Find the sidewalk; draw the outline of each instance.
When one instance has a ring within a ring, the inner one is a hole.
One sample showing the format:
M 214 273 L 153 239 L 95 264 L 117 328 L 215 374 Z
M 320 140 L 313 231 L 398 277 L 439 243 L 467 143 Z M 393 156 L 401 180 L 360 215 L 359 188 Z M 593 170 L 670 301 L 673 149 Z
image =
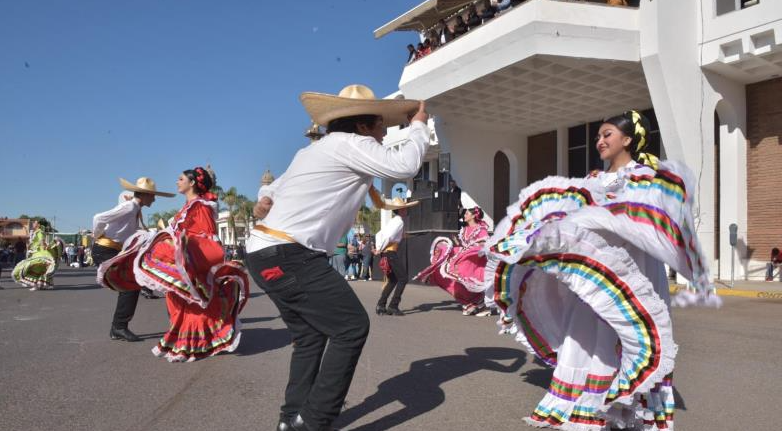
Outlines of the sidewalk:
M 771 282 L 761 281 L 735 280 L 733 289 L 729 280 L 716 280 L 714 282 L 718 295 L 765 299 L 782 300 L 782 282 L 776 281 Z M 673 283 L 669 286 L 672 294 L 686 286 Z

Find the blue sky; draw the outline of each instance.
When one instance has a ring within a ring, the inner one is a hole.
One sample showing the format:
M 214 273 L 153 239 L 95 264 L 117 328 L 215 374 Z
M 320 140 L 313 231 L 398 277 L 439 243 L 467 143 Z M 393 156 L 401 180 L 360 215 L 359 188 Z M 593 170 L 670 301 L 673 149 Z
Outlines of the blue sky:
M 161 190 L 175 191 L 174 183 L 181 170 L 211 163 L 223 188 L 234 186 L 249 198 L 255 196 L 262 173 L 268 166 L 276 176 L 283 172 L 296 150 L 307 144 L 303 132 L 310 122 L 297 97 L 303 91 L 337 92 L 348 83 L 362 83 L 371 87 L 379 98 L 395 90 L 407 55 L 405 45 L 416 40 L 415 33 L 397 32 L 375 41 L 371 31 L 421 2 L 417 0 L 250 1 L 144 0 L 136 1 L 0 0 L 0 158 L 3 172 L 0 190 L 0 216 L 15 217 L 22 213 L 56 219 L 56 228 L 64 233 L 91 226 L 92 214 L 109 209 L 118 200 L 120 176 L 134 182 L 138 176 L 152 176 Z M 181 207 L 184 200 L 179 196 L 170 199 L 160 198 L 146 213 Z

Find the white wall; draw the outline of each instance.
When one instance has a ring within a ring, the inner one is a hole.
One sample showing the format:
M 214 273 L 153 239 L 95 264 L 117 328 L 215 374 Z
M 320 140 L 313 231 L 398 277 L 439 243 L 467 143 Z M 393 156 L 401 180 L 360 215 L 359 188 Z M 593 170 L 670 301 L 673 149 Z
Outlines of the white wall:
M 510 188 L 509 203 L 515 202 L 521 188 L 526 185 L 526 136 L 490 130 L 483 130 L 462 122 L 437 119 L 435 123 L 442 152 L 450 152 L 451 158 L 452 175 L 464 192 L 468 193 L 493 220 L 500 220 L 505 214 L 493 214 L 494 196 L 494 157 L 497 151 L 502 151 L 508 156 L 510 163 Z

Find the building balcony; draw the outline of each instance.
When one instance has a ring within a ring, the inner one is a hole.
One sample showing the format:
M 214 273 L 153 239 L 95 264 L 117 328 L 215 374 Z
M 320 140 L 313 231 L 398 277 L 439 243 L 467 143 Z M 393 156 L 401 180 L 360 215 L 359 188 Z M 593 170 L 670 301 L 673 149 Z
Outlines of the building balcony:
M 704 28 L 700 59 L 700 65 L 705 69 L 712 71 L 736 81 L 748 84 L 782 76 L 782 2 L 765 0 L 761 1 L 729 0 L 704 0 L 703 10 Z M 733 4 L 733 8 L 727 8 Z
M 637 8 L 607 6 L 603 4 L 552 0 L 528 0 L 454 40 L 404 68 L 399 87 L 408 98 L 430 99 L 455 88 L 536 56 L 548 56 L 628 61 L 639 61 L 639 14 Z

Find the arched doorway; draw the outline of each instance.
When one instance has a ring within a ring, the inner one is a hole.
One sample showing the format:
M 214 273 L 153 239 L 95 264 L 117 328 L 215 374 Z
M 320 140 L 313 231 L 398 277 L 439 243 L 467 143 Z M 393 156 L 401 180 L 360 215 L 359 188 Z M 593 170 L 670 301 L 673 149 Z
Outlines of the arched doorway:
M 494 182 L 493 216 L 494 220 L 501 220 L 506 214 L 506 210 L 509 205 L 510 185 L 510 162 L 506 154 L 502 151 L 498 151 L 494 157 Z

